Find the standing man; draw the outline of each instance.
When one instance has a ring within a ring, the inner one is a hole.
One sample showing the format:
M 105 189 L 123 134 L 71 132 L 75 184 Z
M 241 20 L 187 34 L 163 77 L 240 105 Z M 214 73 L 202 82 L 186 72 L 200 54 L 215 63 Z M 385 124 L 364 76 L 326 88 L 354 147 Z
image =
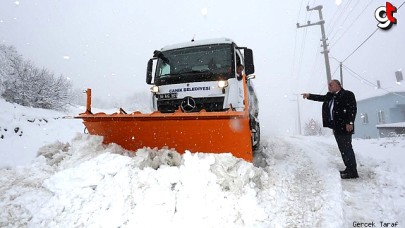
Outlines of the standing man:
M 244 66 L 242 64 L 238 63 L 237 66 L 236 70 L 237 76 L 237 80 L 240 80 L 238 81 L 242 80 L 243 76 L 243 74 Z
M 352 135 L 354 132 L 354 123 L 357 111 L 357 108 L 355 96 L 351 91 L 343 89 L 339 81 L 337 80 L 331 80 L 328 84 L 329 92 L 325 95 L 318 95 L 307 93 L 302 94 L 304 99 L 323 102 L 322 109 L 323 126 L 333 129 L 333 132 L 344 163 L 347 169 L 340 171 L 341 179 L 349 179 L 358 178 L 357 166 L 354 152 L 352 146 Z

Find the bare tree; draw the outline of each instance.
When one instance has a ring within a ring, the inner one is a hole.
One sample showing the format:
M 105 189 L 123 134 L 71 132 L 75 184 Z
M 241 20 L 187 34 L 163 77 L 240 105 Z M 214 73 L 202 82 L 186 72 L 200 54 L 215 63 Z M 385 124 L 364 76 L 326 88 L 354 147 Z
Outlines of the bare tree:
M 312 119 L 305 123 L 304 131 L 304 135 L 324 135 L 324 132 L 321 124 L 317 121 L 313 119 Z

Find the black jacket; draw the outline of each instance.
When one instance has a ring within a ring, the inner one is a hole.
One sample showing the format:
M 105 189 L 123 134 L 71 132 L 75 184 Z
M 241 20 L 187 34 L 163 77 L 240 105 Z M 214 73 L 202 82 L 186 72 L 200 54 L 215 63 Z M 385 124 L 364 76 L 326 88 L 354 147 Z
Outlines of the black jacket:
M 342 89 L 336 94 L 329 92 L 325 95 L 319 95 L 311 94 L 307 99 L 317 101 L 323 102 L 322 108 L 322 112 L 323 126 L 333 129 L 335 134 L 354 134 L 354 126 L 352 132 L 346 132 L 346 124 L 354 124 L 355 119 L 357 111 L 357 106 L 355 96 L 352 91 Z M 333 121 L 331 121 L 330 115 L 329 102 L 334 96 Z

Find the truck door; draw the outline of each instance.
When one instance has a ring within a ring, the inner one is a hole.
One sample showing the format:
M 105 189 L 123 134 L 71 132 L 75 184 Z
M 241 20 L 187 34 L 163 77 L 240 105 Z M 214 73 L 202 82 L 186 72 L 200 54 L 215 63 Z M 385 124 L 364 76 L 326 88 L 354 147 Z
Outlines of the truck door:
M 237 80 L 238 88 L 238 104 L 242 107 L 244 107 L 244 89 L 243 80 Z M 236 65 L 241 64 L 245 67 L 245 66 L 244 62 L 243 57 L 239 49 L 236 49 L 235 52 L 236 52 L 235 56 L 236 58 L 236 62 L 235 60 Z M 241 74 L 246 76 L 245 71 L 244 69 Z M 236 73 L 235 71 L 235 76 L 237 77 Z M 236 71 L 236 68 L 235 69 Z
M 243 66 L 243 58 L 239 50 L 235 48 L 234 53 L 234 62 L 233 71 L 234 69 L 233 75 L 234 76 L 229 79 L 230 88 L 228 96 L 228 104 L 232 104 L 232 106 L 236 111 L 240 111 L 244 110 L 244 101 L 243 103 L 244 98 L 243 85 L 243 81 L 241 80 L 237 80 L 237 71 L 236 73 L 237 64 L 242 64 Z M 244 75 L 244 70 L 243 73 Z

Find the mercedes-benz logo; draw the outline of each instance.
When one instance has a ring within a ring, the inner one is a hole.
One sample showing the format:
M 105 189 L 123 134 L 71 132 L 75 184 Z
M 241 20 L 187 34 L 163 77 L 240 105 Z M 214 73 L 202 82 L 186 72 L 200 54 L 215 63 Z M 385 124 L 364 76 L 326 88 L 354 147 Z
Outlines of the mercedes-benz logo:
M 185 112 L 190 112 L 194 110 L 196 106 L 196 104 L 195 100 L 191 97 L 185 97 L 182 101 L 180 105 L 182 110 Z

